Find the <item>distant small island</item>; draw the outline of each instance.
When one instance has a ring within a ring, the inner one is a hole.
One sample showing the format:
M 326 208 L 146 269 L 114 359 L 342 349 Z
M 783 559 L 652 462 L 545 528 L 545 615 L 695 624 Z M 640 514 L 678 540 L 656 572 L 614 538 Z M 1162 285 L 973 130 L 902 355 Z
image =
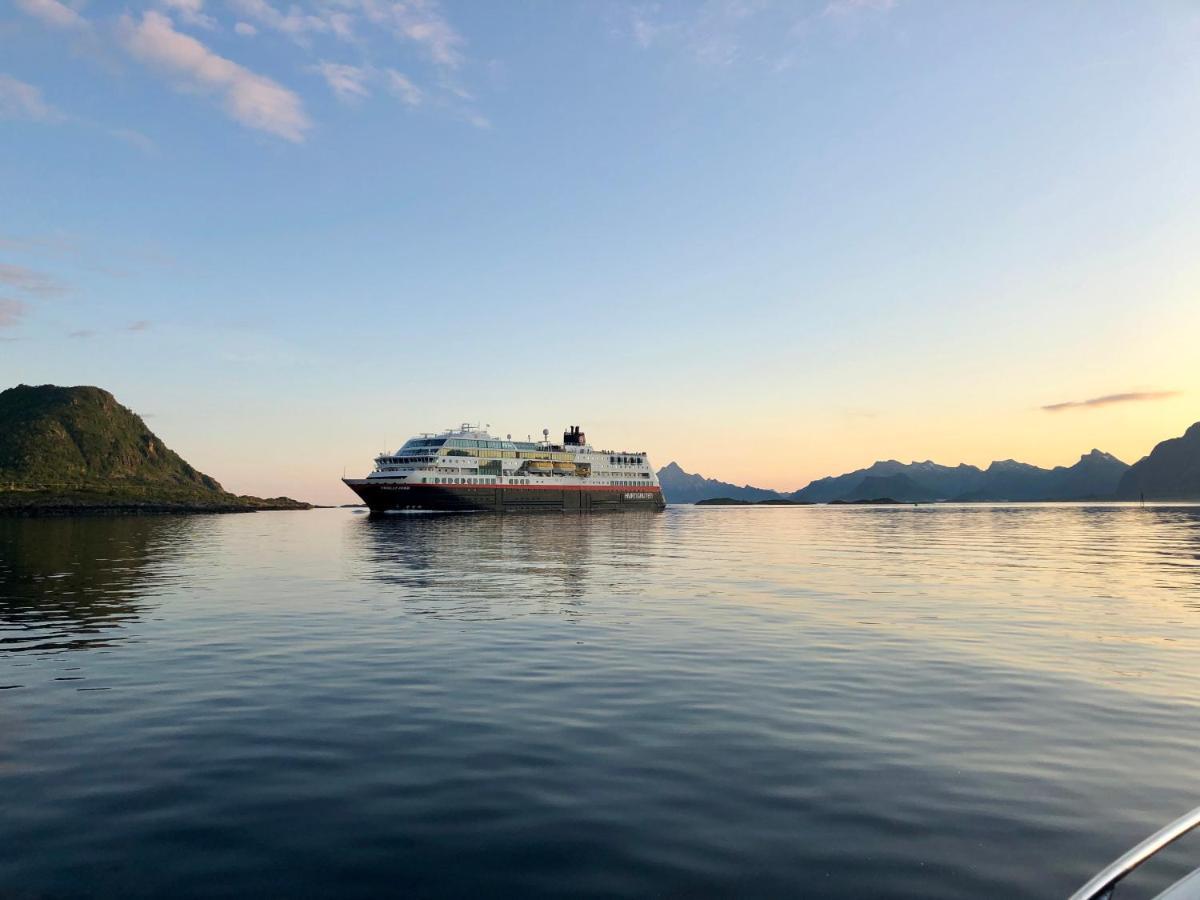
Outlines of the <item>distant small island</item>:
M 717 497 L 696 501 L 694 505 L 703 506 L 707 505 L 720 506 L 797 506 L 812 505 L 806 502 L 791 500 L 783 498 L 772 498 L 754 501 L 727 497 Z
M 262 498 L 228 493 L 216 480 L 192 467 L 148 429 L 143 420 L 99 387 L 19 386 L 0 392 L 0 514 L 41 515 L 159 513 L 216 513 L 311 509 L 311 505 L 286 497 Z
M 725 497 L 717 497 L 695 501 L 693 505 L 700 506 L 808 506 L 815 505 L 810 502 L 776 498 L 754 501 Z M 829 501 L 827 505 L 908 505 L 909 501 L 899 501 L 886 496 L 877 498 L 849 500 L 841 499 Z

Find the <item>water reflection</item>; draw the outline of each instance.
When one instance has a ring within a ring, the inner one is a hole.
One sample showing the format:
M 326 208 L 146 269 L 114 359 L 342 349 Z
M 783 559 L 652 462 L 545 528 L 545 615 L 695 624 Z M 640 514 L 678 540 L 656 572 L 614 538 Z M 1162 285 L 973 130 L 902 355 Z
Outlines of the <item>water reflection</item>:
M 165 578 L 166 565 L 197 525 L 187 518 L 122 517 L 109 519 L 81 518 L 25 519 L 0 517 L 0 656 L 23 651 L 53 652 L 103 647 L 121 639 L 122 630 L 145 614 L 156 585 Z
M 639 576 L 662 530 L 661 515 L 632 513 L 621 515 L 534 515 L 512 516 L 472 515 L 400 515 L 356 518 L 348 525 L 349 557 L 359 576 L 400 589 L 407 600 L 424 602 L 423 613 L 462 618 L 487 618 L 555 611 L 578 611 L 586 591 L 598 587 L 617 593 L 634 593 L 644 588 Z
M 1106 862 L 1191 803 L 1200 710 L 1200 512 L 1194 508 L 1007 506 L 891 508 L 673 508 L 658 516 L 396 516 L 370 520 L 338 510 L 194 518 L 0 522 L 0 689 L 0 738 L 0 895 L 15 888 L 39 896 L 178 894 L 180 885 L 214 885 L 240 897 L 291 894 L 380 897 L 400 885 L 425 896 L 821 896 L 839 898 L 1063 897 Z M 1189 860 L 1146 873 L 1148 889 L 1166 885 Z M 108 645 L 87 655 L 54 651 Z

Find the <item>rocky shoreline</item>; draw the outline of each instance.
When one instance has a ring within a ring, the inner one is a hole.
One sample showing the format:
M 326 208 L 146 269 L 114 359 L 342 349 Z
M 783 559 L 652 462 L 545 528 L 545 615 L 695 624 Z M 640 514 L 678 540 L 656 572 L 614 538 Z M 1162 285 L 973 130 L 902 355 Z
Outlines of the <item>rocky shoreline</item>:
M 225 497 L 201 498 L 126 497 L 100 492 L 63 495 L 53 491 L 0 491 L 0 516 L 93 516 L 245 513 L 278 510 L 311 510 L 313 505 L 285 497 L 259 498 L 229 494 Z

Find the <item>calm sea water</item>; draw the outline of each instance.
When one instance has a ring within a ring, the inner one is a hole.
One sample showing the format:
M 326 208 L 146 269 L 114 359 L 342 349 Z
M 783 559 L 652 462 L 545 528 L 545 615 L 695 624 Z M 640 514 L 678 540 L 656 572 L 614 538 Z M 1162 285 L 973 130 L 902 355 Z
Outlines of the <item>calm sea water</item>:
M 911 508 L 671 508 L 661 515 L 408 516 L 373 519 L 344 510 L 184 518 L 0 520 L 0 896 L 175 896 L 715 897 L 1060 898 L 1145 834 L 1200 802 L 1200 507 L 942 506 Z M 1200 842 L 1183 843 L 1121 896 L 1146 896 L 1200 861 Z

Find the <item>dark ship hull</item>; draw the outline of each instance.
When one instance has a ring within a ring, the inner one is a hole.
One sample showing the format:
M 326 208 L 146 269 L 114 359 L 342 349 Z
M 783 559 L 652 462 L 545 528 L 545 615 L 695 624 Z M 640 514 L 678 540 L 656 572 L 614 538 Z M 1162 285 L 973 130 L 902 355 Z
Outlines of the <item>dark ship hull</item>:
M 462 484 L 452 485 L 406 484 L 373 479 L 343 479 L 345 484 L 359 496 L 373 512 L 406 510 L 515 512 L 534 511 L 582 512 L 612 510 L 662 510 L 666 504 L 658 486 L 635 487 L 583 485 L 575 486 L 557 484 L 539 485 Z

